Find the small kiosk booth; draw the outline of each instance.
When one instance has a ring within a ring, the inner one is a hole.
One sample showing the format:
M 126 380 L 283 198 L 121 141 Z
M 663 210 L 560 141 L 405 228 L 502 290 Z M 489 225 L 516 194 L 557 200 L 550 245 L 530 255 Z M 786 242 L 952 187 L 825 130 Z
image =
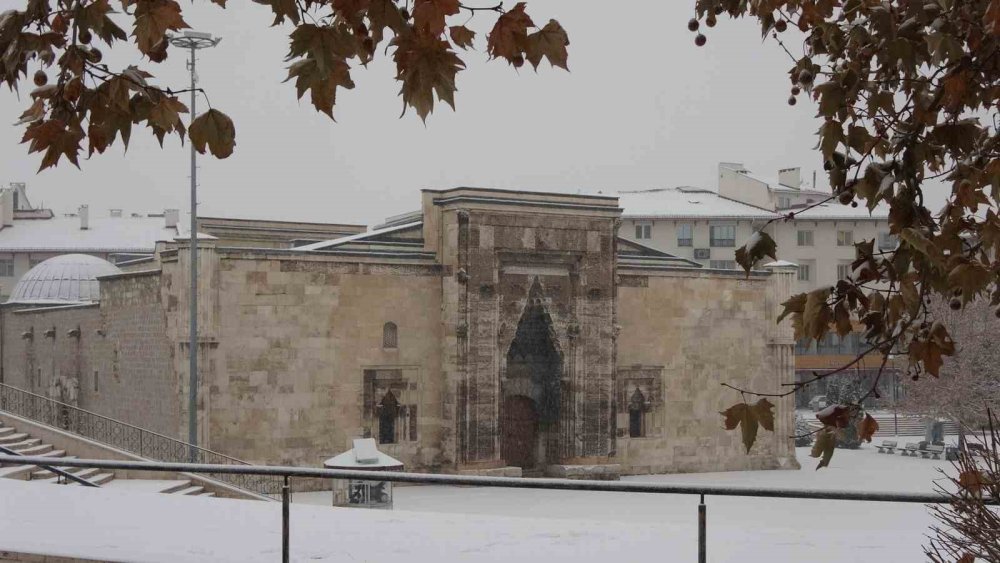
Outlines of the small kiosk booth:
M 333 506 L 388 509 L 392 509 L 392 483 L 385 481 L 355 480 L 333 479 Z M 324 461 L 324 467 L 333 469 L 384 471 L 403 471 L 403 463 L 378 450 L 374 438 L 353 439 L 353 449 Z

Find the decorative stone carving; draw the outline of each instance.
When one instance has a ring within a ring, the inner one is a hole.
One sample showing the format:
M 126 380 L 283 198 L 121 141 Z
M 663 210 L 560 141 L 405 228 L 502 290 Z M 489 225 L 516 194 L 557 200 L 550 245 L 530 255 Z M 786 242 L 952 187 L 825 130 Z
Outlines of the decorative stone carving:
M 495 294 L 495 288 L 493 284 L 487 283 L 483 283 L 479 289 L 481 298 L 492 298 Z
M 576 339 L 580 334 L 580 328 L 577 323 L 573 322 L 568 325 L 566 330 L 568 338 L 572 339 Z

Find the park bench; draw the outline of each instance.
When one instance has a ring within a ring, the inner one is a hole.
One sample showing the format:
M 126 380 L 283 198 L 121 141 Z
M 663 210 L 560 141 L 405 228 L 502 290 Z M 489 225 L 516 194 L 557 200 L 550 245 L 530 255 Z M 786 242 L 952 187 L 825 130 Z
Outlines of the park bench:
M 898 446 L 897 441 L 887 440 L 883 440 L 882 444 L 877 446 L 879 453 L 895 454 L 895 450 Z
M 923 449 L 919 450 L 922 458 L 927 458 L 940 459 L 940 456 L 944 453 L 945 447 L 942 445 L 928 445 Z
M 901 456 L 910 456 L 917 457 L 919 450 L 917 443 L 907 443 L 905 448 L 900 449 Z

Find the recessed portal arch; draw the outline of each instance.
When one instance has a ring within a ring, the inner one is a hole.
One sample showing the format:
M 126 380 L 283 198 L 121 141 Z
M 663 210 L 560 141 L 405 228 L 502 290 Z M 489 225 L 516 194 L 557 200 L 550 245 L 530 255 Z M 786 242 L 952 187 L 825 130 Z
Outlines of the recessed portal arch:
M 528 299 L 506 357 L 504 380 L 503 422 L 501 435 L 502 453 L 506 463 L 526 469 L 533 469 L 541 462 L 556 461 L 547 459 L 549 451 L 558 452 L 558 429 L 561 411 L 561 376 L 563 359 L 558 347 L 550 316 L 545 310 L 540 284 L 536 278 L 529 293 Z

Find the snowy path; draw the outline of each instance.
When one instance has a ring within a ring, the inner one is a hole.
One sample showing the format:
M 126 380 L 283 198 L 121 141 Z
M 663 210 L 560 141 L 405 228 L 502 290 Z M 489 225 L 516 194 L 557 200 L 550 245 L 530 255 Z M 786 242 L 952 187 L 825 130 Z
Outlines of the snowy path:
M 307 504 L 329 502 L 329 493 L 298 494 L 292 508 L 292 547 L 294 560 L 372 561 L 440 562 L 444 561 L 593 562 L 654 560 L 695 561 L 697 498 L 685 496 L 435 487 L 397 487 L 395 511 L 337 509 Z M 0 550 L 75 556 L 96 559 L 142 561 L 273 561 L 280 556 L 280 504 L 185 497 L 110 489 L 89 489 L 0 480 Z M 885 503 L 708 497 L 709 561 L 786 561 L 923 560 L 921 546 L 931 519 L 924 506 Z M 742 485 L 927 492 L 938 467 L 947 467 L 946 462 L 886 456 L 867 450 L 837 452 L 831 470 L 813 471 L 813 461 L 799 451 L 803 471 L 646 476 L 633 479 L 691 483 L 706 482 Z

